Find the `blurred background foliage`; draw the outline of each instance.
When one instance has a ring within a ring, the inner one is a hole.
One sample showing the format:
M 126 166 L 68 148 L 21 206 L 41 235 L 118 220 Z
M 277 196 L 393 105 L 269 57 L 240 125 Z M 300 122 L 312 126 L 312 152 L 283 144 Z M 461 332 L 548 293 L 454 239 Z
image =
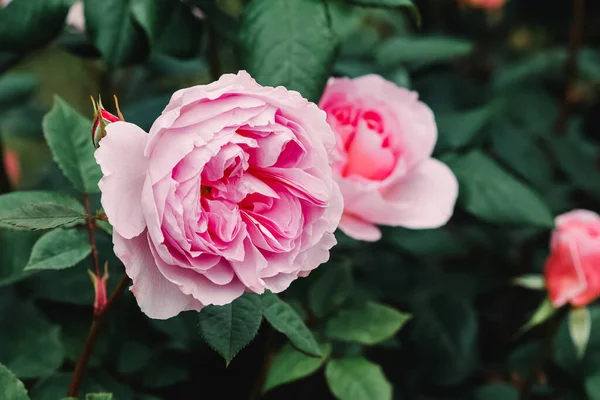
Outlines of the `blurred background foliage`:
M 578 25 L 573 29 L 573 3 L 584 4 L 582 0 L 509 0 L 502 9 L 487 10 L 448 0 L 414 0 L 421 15 L 421 29 L 408 10 L 355 5 L 369 1 L 326 0 L 325 14 L 306 14 L 306 29 L 326 26 L 312 41 L 318 74 L 292 85 L 315 102 L 328 75 L 356 77 L 373 72 L 414 91 L 434 110 L 440 133 L 435 155 L 451 167 L 459 179 L 461 192 L 455 215 L 447 226 L 434 230 L 385 229 L 382 241 L 370 245 L 341 236 L 329 262 L 282 294 L 319 336 L 324 359 L 309 358 L 285 344 L 285 338 L 263 324 L 256 339 L 228 365 L 202 340 L 195 313 L 186 313 L 167 321 L 148 320 L 127 292 L 112 311 L 92 358 L 82 392 L 112 392 L 115 400 L 222 398 L 229 399 L 348 399 L 475 400 L 518 399 L 520 390 L 531 383 L 535 399 L 600 400 L 600 306 L 591 305 L 592 334 L 585 356 L 578 358 L 565 322 L 559 327 L 549 356 L 546 325 L 518 335 L 546 294 L 513 285 L 515 277 L 542 272 L 554 215 L 576 208 L 600 209 L 600 50 L 600 3 L 588 1 Z M 0 141 L 5 161 L 16 155 L 19 175 L 8 182 L 9 167 L 2 170 L 0 190 L 53 190 L 69 193 L 72 187 L 54 164 L 43 136 L 41 121 L 56 94 L 85 116 L 91 117 L 90 94 L 108 98 L 117 93 L 125 118 L 147 130 L 177 88 L 209 83 L 222 73 L 248 68 L 262 84 L 277 82 L 277 64 L 256 69 L 262 61 L 259 47 L 243 46 L 248 37 L 244 0 L 190 0 L 185 2 L 152 0 L 84 0 L 86 32 L 64 24 L 71 0 L 15 0 L 0 12 Z M 0 231 L 0 361 L 25 383 L 33 400 L 54 400 L 63 398 L 92 316 L 93 289 L 86 271 L 91 265 L 89 257 L 67 271 L 23 272 L 38 233 Z M 385 337 L 387 314 L 396 310 L 413 315 L 396 335 Z M 102 261 L 108 258 L 112 276 L 119 277 L 122 267 L 112 254 L 110 236 L 98 237 Z M 268 24 L 273 40 L 260 43 L 267 47 L 286 37 L 286 23 Z M 353 334 L 352 325 L 378 317 L 373 335 Z M 274 21 L 284 0 L 262 1 Z

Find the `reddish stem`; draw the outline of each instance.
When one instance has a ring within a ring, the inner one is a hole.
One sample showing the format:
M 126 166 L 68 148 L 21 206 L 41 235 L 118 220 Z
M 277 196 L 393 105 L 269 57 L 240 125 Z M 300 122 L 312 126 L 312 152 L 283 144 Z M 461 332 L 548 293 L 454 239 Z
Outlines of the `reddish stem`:
M 95 316 L 89 330 L 83 350 L 81 355 L 77 362 L 76 366 L 67 396 L 72 397 L 76 397 L 82 380 L 94 347 L 96 341 L 100 332 L 100 328 L 105 316 L 112 305 L 129 284 L 129 278 L 125 274 L 108 300 L 106 305 L 99 314 Z

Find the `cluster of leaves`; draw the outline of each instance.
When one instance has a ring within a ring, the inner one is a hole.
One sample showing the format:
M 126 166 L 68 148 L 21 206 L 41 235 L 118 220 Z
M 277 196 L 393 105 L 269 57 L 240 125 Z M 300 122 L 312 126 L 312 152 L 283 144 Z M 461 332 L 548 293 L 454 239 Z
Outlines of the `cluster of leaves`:
M 97 184 L 100 173 L 91 153 L 89 93 L 119 94 L 126 119 L 148 129 L 175 89 L 209 82 L 222 73 L 245 68 L 263 85 L 284 85 L 317 102 L 329 75 L 354 77 L 374 72 L 415 91 L 435 112 L 440 134 L 435 155 L 450 166 L 461 183 L 456 215 L 446 227 L 434 230 L 385 229 L 382 241 L 368 245 L 340 235 L 330 261 L 306 278 L 296 281 L 284 296 L 246 294 L 228 306 L 207 306 L 200 314 L 186 313 L 167 321 L 148 320 L 127 292 L 111 311 L 95 349 L 81 391 L 88 399 L 141 400 L 187 398 L 217 391 L 225 398 L 335 398 L 343 400 L 385 399 L 515 399 L 533 375 L 534 395 L 569 399 L 600 398 L 600 308 L 594 304 L 559 323 L 549 364 L 535 372 L 547 333 L 543 321 L 552 314 L 543 291 L 530 291 L 513 284 L 515 278 L 531 274 L 526 286 L 540 279 L 554 216 L 574 208 L 597 209 L 600 202 L 599 142 L 596 95 L 600 74 L 597 33 L 588 30 L 566 104 L 564 95 L 570 8 L 564 3 L 538 5 L 536 1 L 509 1 L 502 16 L 459 7 L 455 2 L 414 1 L 404 0 L 188 0 L 84 0 L 86 32 L 74 32 L 63 25 L 72 0 L 14 0 L 0 11 L 0 145 L 20 154 L 22 174 L 17 189 L 0 180 L 1 193 L 0 200 L 0 399 L 54 400 L 64 398 L 92 316 L 93 290 L 86 271 L 92 266 L 86 224 L 100 207 Z M 112 253 L 110 226 L 95 219 L 101 264 L 108 260 L 110 292 L 124 269 Z M 586 15 L 589 27 L 600 19 L 600 6 L 591 5 Z M 87 210 L 81 194 L 86 194 L 92 206 Z

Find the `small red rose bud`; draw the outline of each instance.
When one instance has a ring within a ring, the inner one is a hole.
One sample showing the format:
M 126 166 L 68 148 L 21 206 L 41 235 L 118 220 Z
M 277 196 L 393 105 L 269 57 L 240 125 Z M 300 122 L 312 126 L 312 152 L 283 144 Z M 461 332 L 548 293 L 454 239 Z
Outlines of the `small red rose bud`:
M 92 128 L 92 139 L 95 147 L 98 148 L 100 140 L 106 135 L 106 126 L 111 123 L 124 120 L 123 116 L 120 110 L 117 98 L 115 94 L 114 98 L 118 116 L 116 116 L 105 110 L 100 99 L 96 102 L 92 96 L 90 96 L 94 110 L 94 114 Z
M 108 301 L 107 294 L 107 282 L 109 277 L 108 270 L 108 262 L 106 262 L 104 266 L 104 275 L 101 277 L 89 270 L 88 271 L 94 287 L 95 296 L 94 305 L 94 315 L 96 316 L 100 315 L 106 306 Z

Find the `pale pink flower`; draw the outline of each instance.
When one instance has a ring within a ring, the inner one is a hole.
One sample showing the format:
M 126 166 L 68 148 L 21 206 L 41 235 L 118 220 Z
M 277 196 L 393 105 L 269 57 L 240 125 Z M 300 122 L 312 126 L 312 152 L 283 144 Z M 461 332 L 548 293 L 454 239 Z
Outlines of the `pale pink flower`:
M 336 144 L 324 112 L 297 93 L 281 87 L 261 87 L 244 70 L 235 75 L 223 75 L 218 81 L 177 91 L 148 134 L 135 125 L 122 121 L 110 123 L 95 155 L 104 175 L 99 184 L 102 194 L 102 205 L 114 229 L 113 241 L 116 255 L 121 259 L 133 284 L 131 288 L 142 311 L 152 318 L 166 319 L 186 310 L 200 310 L 204 305 L 229 303 L 247 291 L 261 293 L 267 290 L 280 293 L 296 278 L 305 276 L 329 258 L 329 250 L 336 242 L 333 234 L 338 224 L 343 208 L 341 195 L 332 175 L 328 154 Z
M 458 192 L 458 183 L 448 166 L 430 157 L 437 139 L 437 130 L 432 111 L 426 105 L 419 101 L 416 93 L 400 87 L 376 75 L 369 75 L 354 79 L 330 79 L 319 105 L 327 112 L 329 122 L 337 136 L 337 159 L 332 166 L 344 198 L 344 212 L 339 228 L 348 235 L 359 240 L 376 241 L 382 236 L 376 225 L 387 225 L 418 229 L 438 227 L 445 224 L 452 215 Z
M 551 239 L 551 253 L 545 265 L 545 280 L 551 301 L 556 308 L 568 303 L 577 306 L 585 306 L 600 296 L 600 216 L 592 211 L 584 210 L 574 210 L 557 217 L 555 221 L 556 226 Z
M 80 32 L 85 32 L 85 27 L 84 6 L 82 1 L 76 1 L 70 8 L 66 18 L 66 24 L 72 27 L 76 30 Z

